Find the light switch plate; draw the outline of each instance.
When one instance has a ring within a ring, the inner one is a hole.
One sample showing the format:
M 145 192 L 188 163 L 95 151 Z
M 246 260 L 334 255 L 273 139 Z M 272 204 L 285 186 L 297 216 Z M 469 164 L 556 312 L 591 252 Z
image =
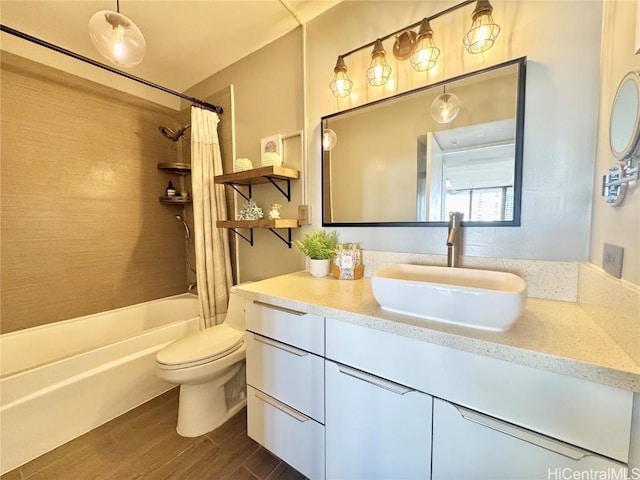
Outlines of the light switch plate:
M 603 269 L 608 273 L 620 279 L 622 275 L 623 255 L 624 248 L 605 243 L 603 251 Z
M 312 222 L 310 222 L 309 207 L 308 205 L 299 205 L 298 208 L 298 225 L 308 225 Z

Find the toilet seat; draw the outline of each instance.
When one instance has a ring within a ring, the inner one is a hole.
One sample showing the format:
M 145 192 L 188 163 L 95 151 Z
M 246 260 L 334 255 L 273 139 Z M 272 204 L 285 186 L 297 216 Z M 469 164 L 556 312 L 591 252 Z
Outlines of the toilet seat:
M 228 355 L 242 346 L 244 342 L 244 332 L 232 328 L 225 324 L 221 324 L 187 336 L 170 344 L 159 351 L 156 357 L 158 367 L 164 370 L 177 370 L 196 366 L 211 362 Z

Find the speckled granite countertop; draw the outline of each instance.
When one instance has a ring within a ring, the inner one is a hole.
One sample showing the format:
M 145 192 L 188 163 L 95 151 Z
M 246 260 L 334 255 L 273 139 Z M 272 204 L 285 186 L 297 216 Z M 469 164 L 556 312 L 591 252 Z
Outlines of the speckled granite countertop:
M 368 278 L 354 281 L 342 281 L 331 278 L 314 278 L 307 272 L 297 272 L 236 287 L 238 292 L 246 298 L 296 310 L 460 350 L 583 379 L 640 393 L 640 368 L 591 318 L 577 303 L 553 301 L 529 298 L 523 315 L 509 331 L 498 333 L 453 326 L 388 312 L 382 309 L 374 298 Z

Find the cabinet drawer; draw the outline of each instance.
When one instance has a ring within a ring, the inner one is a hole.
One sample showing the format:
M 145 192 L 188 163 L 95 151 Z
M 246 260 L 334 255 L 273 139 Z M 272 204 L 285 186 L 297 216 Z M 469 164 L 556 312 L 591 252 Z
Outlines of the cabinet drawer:
M 324 318 L 258 302 L 248 302 L 246 308 L 246 329 L 251 331 L 313 353 L 324 356 Z
M 319 423 L 260 391 L 248 386 L 247 395 L 248 436 L 256 441 L 268 450 L 310 479 L 324 479 L 324 427 Z
M 618 463 L 573 446 L 441 400 L 434 400 L 432 480 L 471 480 L 486 479 L 497 480 L 559 478 L 623 478 L 628 478 L 626 465 Z
M 326 319 L 326 358 L 330 359 L 383 377 L 429 394 L 566 442 L 623 462 L 628 462 L 633 395 L 632 392 L 580 379 L 392 334 L 333 320 Z
M 324 424 L 324 359 L 313 354 L 251 332 L 246 333 L 247 383 L 253 387 L 279 400 Z

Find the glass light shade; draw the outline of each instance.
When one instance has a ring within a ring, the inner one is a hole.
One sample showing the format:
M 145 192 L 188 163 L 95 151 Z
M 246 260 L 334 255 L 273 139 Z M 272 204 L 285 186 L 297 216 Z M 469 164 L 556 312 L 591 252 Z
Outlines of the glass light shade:
M 335 132 L 331 129 L 324 129 L 323 132 L 322 142 L 322 146 L 324 151 L 330 151 L 336 146 L 337 142 L 337 136 Z
M 422 71 L 426 71 L 434 67 L 440 54 L 440 49 L 436 47 L 430 35 L 426 35 L 419 39 L 417 50 L 410 58 L 410 62 L 414 70 L 422 72 Z
M 101 55 L 113 63 L 123 67 L 131 67 L 137 65 L 143 60 L 146 49 L 146 42 L 139 28 L 127 17 L 117 12 L 103 10 L 94 14 L 90 20 L 89 25 L 91 39 Z
M 460 109 L 460 103 L 459 99 L 455 94 L 447 93 L 443 93 L 434 99 L 431 106 L 431 114 L 435 121 L 439 123 L 449 123 L 455 119 Z
M 491 48 L 500 33 L 501 27 L 495 23 L 492 17 L 492 8 L 488 2 L 483 3 L 479 2 L 477 7 L 472 16 L 473 22 L 470 29 L 463 38 L 463 43 L 466 50 L 470 53 L 480 53 Z
M 385 57 L 385 51 L 381 41 L 377 39 L 372 54 L 372 61 L 370 66 L 366 71 L 366 76 L 369 84 L 373 86 L 380 86 L 386 84 L 390 76 L 392 71 L 391 67 L 387 64 Z
M 334 96 L 340 98 L 348 96 L 352 89 L 353 83 L 348 76 L 347 72 L 347 68 L 342 57 L 339 55 L 334 71 L 335 75 L 333 81 L 329 85 Z

